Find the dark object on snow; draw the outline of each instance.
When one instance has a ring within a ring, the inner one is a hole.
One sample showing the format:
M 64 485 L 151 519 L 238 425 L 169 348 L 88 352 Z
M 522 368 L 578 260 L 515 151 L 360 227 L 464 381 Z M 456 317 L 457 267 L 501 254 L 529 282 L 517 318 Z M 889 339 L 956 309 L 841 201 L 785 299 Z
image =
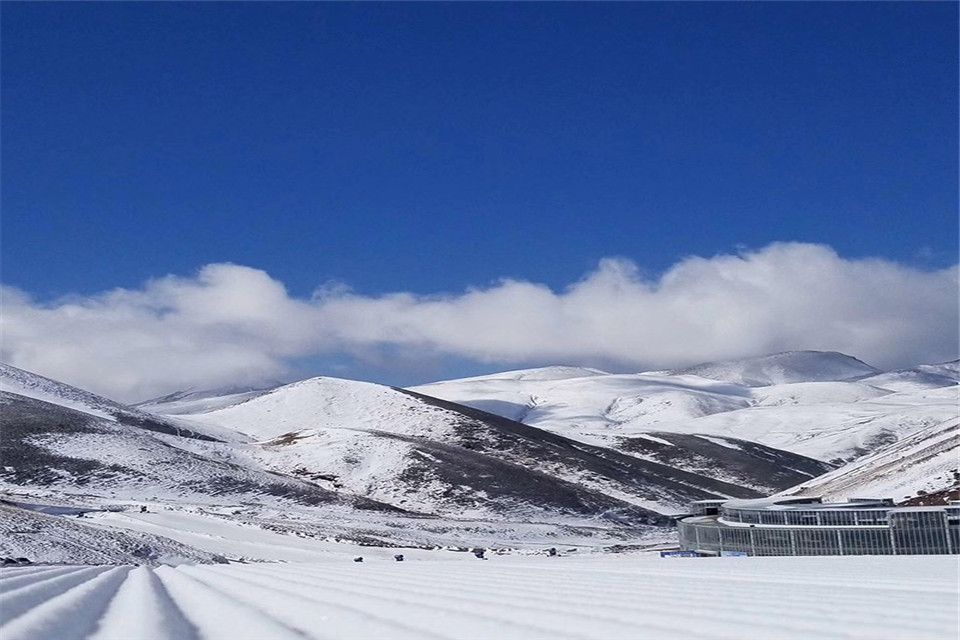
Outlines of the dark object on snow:
M 33 563 L 29 559 L 21 557 L 19 558 L 12 558 L 4 557 L 0 559 L 0 566 L 10 566 L 29 565 Z
M 402 554 L 396 554 L 395 556 L 394 554 L 394 559 L 399 562 L 404 560 L 404 555 Z
M 355 562 L 363 562 L 363 557 L 357 557 L 352 560 Z
M 551 548 L 549 549 L 548 550 L 548 555 L 552 557 L 557 555 L 557 551 L 556 548 Z
M 485 549 L 481 549 L 477 548 L 479 549 L 474 549 L 473 552 L 474 556 L 478 558 L 479 559 L 486 559 L 485 556 Z
M 140 513 L 147 513 L 147 507 L 145 506 L 141 506 L 140 509 Z

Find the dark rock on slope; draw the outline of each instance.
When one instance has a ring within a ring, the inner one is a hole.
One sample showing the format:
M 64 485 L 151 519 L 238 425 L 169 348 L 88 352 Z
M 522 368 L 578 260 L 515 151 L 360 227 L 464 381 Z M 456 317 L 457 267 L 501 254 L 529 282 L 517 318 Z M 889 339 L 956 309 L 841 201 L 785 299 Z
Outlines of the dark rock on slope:
M 646 437 L 625 437 L 620 439 L 618 448 L 631 454 L 712 477 L 722 477 L 767 494 L 775 493 L 831 471 L 835 467 L 826 462 L 748 441 L 734 438 L 663 432 L 648 432 Z
M 0 480 L 15 485 L 82 489 L 94 493 L 111 493 L 132 499 L 156 496 L 204 498 L 215 496 L 232 496 L 236 499 L 278 498 L 304 505 L 338 504 L 396 512 L 400 510 L 362 497 L 345 496 L 301 480 L 205 456 L 176 446 L 177 436 L 160 436 L 153 430 L 123 424 L 57 405 L 7 392 L 0 392 L 0 456 L 3 466 L 0 470 Z
M 455 428 L 456 441 L 447 443 L 460 449 L 493 458 L 501 463 L 528 469 L 550 470 L 550 476 L 614 494 L 625 494 L 640 501 L 679 505 L 693 500 L 717 497 L 754 497 L 761 494 L 756 490 L 685 471 L 655 461 L 647 460 L 609 449 L 572 440 L 562 436 L 479 410 L 404 390 L 400 390 L 426 404 L 442 408 L 460 415 Z

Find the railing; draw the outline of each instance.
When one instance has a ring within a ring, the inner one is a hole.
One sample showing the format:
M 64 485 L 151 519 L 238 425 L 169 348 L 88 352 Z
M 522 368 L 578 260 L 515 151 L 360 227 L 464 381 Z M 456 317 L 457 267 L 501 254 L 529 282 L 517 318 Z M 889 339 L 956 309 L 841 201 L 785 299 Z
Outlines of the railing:
M 714 521 L 708 523 L 679 520 L 678 525 L 681 549 L 721 554 L 731 552 L 757 556 L 809 555 L 895 555 L 918 554 L 960 554 L 960 527 L 948 522 L 944 513 L 941 518 L 933 518 L 934 514 L 926 514 L 921 518 L 891 518 L 891 526 L 846 526 L 840 527 L 818 526 L 725 526 Z

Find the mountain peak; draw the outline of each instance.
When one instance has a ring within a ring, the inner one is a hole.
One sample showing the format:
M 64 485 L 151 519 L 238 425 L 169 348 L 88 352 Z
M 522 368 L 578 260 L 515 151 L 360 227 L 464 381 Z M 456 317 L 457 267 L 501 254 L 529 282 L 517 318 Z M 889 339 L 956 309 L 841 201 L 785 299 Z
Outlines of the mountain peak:
M 610 375 L 606 372 L 593 368 L 562 365 L 555 365 L 535 368 L 515 370 L 452 380 L 458 383 L 491 380 L 550 381 Z M 432 384 L 442 384 L 449 381 L 440 381 Z
M 668 375 L 692 375 L 754 387 L 801 382 L 815 382 L 847 380 L 879 373 L 879 370 L 851 356 L 835 351 L 790 351 L 757 357 L 732 360 L 709 362 L 667 372 Z

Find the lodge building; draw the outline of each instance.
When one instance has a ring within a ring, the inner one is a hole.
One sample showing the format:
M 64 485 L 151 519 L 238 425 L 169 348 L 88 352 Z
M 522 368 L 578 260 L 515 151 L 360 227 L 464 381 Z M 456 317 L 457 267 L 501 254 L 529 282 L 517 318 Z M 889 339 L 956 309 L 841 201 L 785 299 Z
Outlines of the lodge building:
M 825 503 L 818 497 L 775 497 L 749 500 L 703 500 L 691 503 L 689 513 L 678 517 L 680 548 L 703 556 L 734 555 L 764 556 L 960 554 L 960 501 L 937 507 L 898 507 L 889 499 L 854 498 L 844 503 Z

